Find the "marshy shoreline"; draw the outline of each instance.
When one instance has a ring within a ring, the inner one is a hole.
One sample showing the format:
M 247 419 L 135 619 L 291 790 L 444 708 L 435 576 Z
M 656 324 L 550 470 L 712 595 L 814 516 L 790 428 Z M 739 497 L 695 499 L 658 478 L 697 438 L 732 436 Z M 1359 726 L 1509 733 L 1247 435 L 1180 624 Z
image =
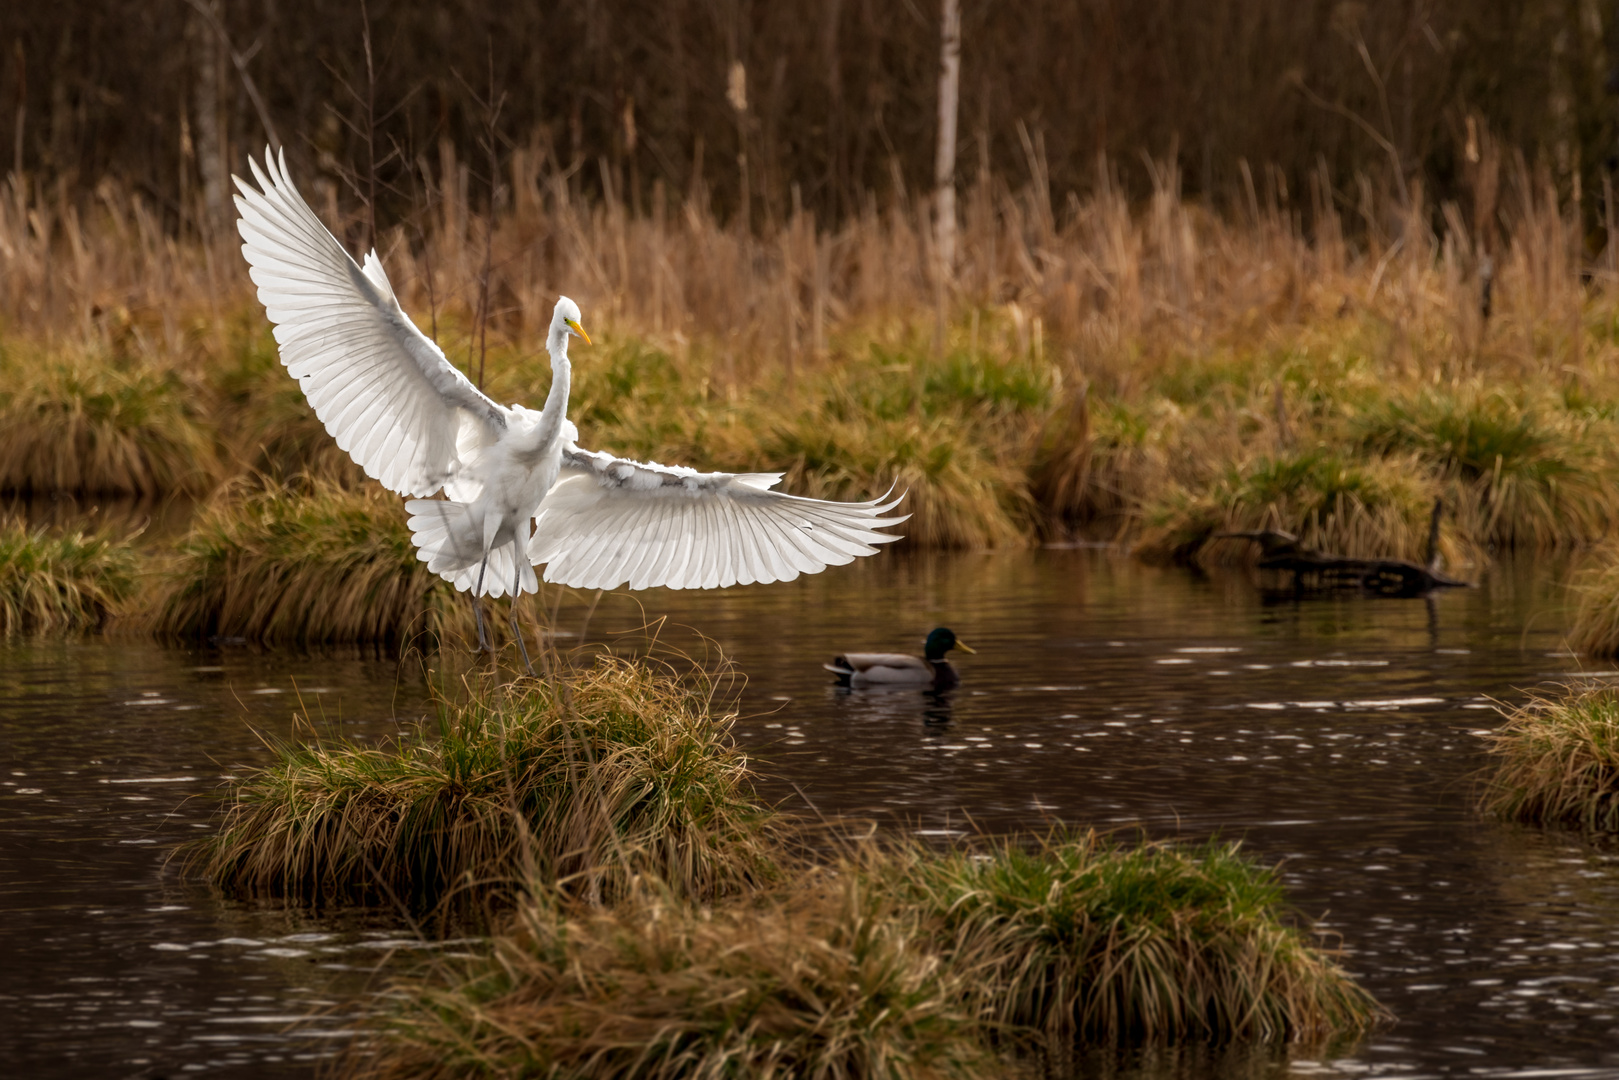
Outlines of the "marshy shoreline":
M 1208 563 L 1254 557 L 1217 533 L 1271 527 L 1341 555 L 1423 559 L 1434 499 L 1446 506 L 1437 548 L 1449 572 L 1466 578 L 1501 551 L 1597 550 L 1619 517 L 1619 451 L 1610 432 L 1619 396 L 1619 272 L 1589 265 L 1546 177 L 1494 161 L 1511 199 L 1504 230 L 1470 235 L 1453 206 L 1430 210 L 1365 189 L 1367 229 L 1351 241 L 1324 177 L 1308 234 L 1279 191 L 1245 216 L 1221 217 L 1181 200 L 1169 170 L 1148 206 L 1131 207 L 1106 184 L 1058 211 L 1037 187 L 1015 192 L 986 178 L 965 204 L 959 273 L 944 289 L 932 277 L 926 221 L 900 203 L 825 232 L 801 216 L 763 237 L 724 228 L 700 201 L 644 218 L 575 201 L 514 155 L 509 216 L 481 221 L 449 182 L 425 227 L 385 234 L 382 254 L 406 307 L 496 399 L 535 401 L 545 393 L 534 334 L 561 281 L 581 300 L 599 345 L 577 359 L 572 413 L 585 444 L 707 469 L 782 470 L 789 492 L 846 499 L 904 488 L 908 545 L 971 551 L 1082 537 L 1120 544 L 1144 558 Z M 224 888 L 286 900 L 432 898 L 471 881 L 518 904 L 489 961 L 407 995 L 375 1076 L 476 1068 L 494 1076 L 589 1055 L 604 1071 L 630 1067 L 621 1049 L 677 1015 L 661 1060 L 677 1071 L 712 1056 L 762 1067 L 977 1075 L 1006 1038 L 1314 1038 L 1364 1028 L 1380 1011 L 1283 908 L 1276 874 L 1227 847 L 1112 846 L 1087 833 L 948 850 L 856 844 L 784 887 L 769 830 L 781 822 L 736 789 L 698 803 L 704 815 L 729 806 L 737 823 L 704 834 L 656 817 L 644 835 L 553 813 L 554 840 L 538 845 L 529 829 L 581 790 L 577 700 L 532 709 L 533 686 L 384 752 L 287 746 L 281 764 L 240 785 L 205 873 Z M 275 644 L 376 643 L 392 649 L 466 637 L 467 605 L 414 558 L 399 502 L 365 479 L 332 443 L 285 372 L 229 242 L 158 240 L 137 197 L 107 187 L 93 216 L 26 190 L 0 207 L 8 310 L 0 327 L 0 489 L 15 495 L 196 500 L 186 528 L 160 537 L 11 524 L 2 544 L 5 633 L 95 632 Z M 514 815 L 513 761 L 568 781 Z M 669 1005 L 664 1016 L 639 1016 L 600 987 L 628 985 Z M 545 739 L 487 745 L 487 733 L 526 711 Z M 477 280 L 480 259 L 494 268 L 486 305 L 436 284 Z M 655 726 L 683 713 L 655 693 L 627 715 Z M 648 739 L 617 734 L 587 763 L 621 759 Z M 770 1024 L 737 1025 L 730 985 Z M 832 1014 L 862 1035 L 828 1042 L 818 1035 Z M 537 852 L 589 855 L 580 867 L 544 866 Z M 692 754 L 723 765 L 724 748 L 697 739 Z M 681 837 L 710 835 L 710 869 Z M 644 764 L 617 791 L 655 789 Z M 556 887 L 584 873 L 585 900 Z M 1487 254 L 1494 306 L 1479 304 Z M 600 1032 L 602 1046 L 555 1033 Z M 870 1000 L 904 1006 L 870 1016 Z
M 712 674 L 659 660 L 604 657 L 577 667 L 550 656 L 544 680 L 471 675 L 439 696 L 439 718 L 381 748 L 334 741 L 278 744 L 275 762 L 234 779 L 222 830 L 191 845 L 188 867 L 228 896 L 277 898 L 294 906 L 392 902 L 418 926 L 484 928 L 488 949 L 398 978 L 367 1039 L 347 1051 L 345 1074 L 371 1076 L 519 1076 L 559 1068 L 577 1075 L 695 1076 L 723 1068 L 792 1075 L 998 1076 L 1012 1057 L 1093 1045 L 1176 1040 L 1317 1042 L 1366 1030 L 1387 1015 L 1338 964 L 1337 955 L 1284 901 L 1278 874 L 1227 843 L 1126 842 L 1087 830 L 1057 830 L 1040 837 L 972 838 L 943 847 L 874 831 L 862 822 L 805 821 L 759 802 L 748 766 L 728 734 L 736 719 Z

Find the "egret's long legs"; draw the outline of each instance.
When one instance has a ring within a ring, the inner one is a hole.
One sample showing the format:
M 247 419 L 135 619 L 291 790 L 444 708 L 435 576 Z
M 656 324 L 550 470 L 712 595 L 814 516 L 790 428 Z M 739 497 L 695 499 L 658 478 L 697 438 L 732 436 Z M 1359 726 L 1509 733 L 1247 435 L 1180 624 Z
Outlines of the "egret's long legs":
M 513 634 L 522 655 L 527 673 L 532 677 L 535 673 L 534 668 L 527 652 L 523 634 L 518 621 L 518 602 L 520 595 L 519 587 L 521 579 L 522 564 L 514 559 L 514 578 L 511 594 L 511 625 Z
M 477 582 L 472 598 L 478 634 L 478 651 L 488 651 L 492 654 L 494 650 L 486 631 L 481 608 L 482 587 L 489 557 L 489 551 L 486 547 Z

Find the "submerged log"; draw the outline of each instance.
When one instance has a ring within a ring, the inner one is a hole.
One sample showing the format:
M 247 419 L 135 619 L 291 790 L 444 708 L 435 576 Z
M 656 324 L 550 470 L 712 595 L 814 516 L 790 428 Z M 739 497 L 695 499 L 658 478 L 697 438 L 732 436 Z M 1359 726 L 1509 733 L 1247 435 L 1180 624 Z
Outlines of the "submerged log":
M 1469 587 L 1469 583 L 1443 575 L 1437 568 L 1437 529 L 1441 506 L 1436 502 L 1429 540 L 1429 558 L 1426 566 L 1406 560 L 1387 558 L 1357 558 L 1318 552 L 1303 547 L 1294 535 L 1280 530 L 1257 530 L 1216 533 L 1214 538 L 1245 539 L 1260 545 L 1261 555 L 1256 565 L 1259 569 L 1287 571 L 1294 575 L 1294 589 L 1299 590 L 1311 587 L 1323 589 L 1356 588 L 1382 595 L 1401 597 L 1419 596 L 1438 588 Z

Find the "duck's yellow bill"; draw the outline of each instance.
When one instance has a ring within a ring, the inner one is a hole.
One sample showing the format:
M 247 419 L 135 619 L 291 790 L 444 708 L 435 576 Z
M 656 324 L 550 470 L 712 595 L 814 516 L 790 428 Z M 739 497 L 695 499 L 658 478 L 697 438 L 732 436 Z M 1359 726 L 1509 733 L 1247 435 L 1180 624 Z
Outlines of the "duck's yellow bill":
M 587 345 L 592 344 L 591 340 L 579 322 L 570 319 L 565 321 L 572 328 L 574 332 L 584 340 Z
M 958 638 L 955 643 L 955 648 L 959 649 L 967 653 L 972 654 L 976 653 L 976 650 L 972 648 Z

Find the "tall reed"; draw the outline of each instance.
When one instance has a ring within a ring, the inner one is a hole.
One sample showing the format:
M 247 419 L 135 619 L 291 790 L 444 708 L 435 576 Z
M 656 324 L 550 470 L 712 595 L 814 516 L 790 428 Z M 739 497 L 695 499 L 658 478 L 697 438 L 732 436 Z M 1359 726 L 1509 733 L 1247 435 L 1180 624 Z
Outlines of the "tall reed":
M 1132 208 L 1102 161 L 1090 193 L 1053 204 L 1049 189 L 982 175 L 961 203 L 958 266 L 940 300 L 928 223 L 899 203 L 820 228 L 805 212 L 751 234 L 726 227 L 697 188 L 678 206 L 639 215 L 613 194 L 589 203 L 527 151 L 510 158 L 507 208 L 492 222 L 474 211 L 453 152 L 427 163 L 433 208 L 416 229 L 384 231 L 378 246 L 403 302 L 465 367 L 488 330 L 488 388 L 501 400 L 533 400 L 547 386 L 541 335 L 559 291 L 579 299 L 604 349 L 576 351 L 576 417 L 586 444 L 709 468 L 785 470 L 790 491 L 868 497 L 896 482 L 912 492 L 910 534 L 927 546 L 993 547 L 1071 532 L 1147 541 L 1149 549 L 1195 556 L 1213 531 L 1265 521 L 1362 554 L 1413 555 L 1433 493 L 1447 500 L 1442 545 L 1456 564 L 1508 546 L 1542 548 L 1584 542 L 1616 522 L 1615 447 L 1601 433 L 1619 398 L 1619 277 L 1582 255 L 1574 207 L 1560 202 L 1549 174 L 1493 157 L 1499 208 L 1486 222 L 1363 182 L 1357 192 L 1368 227 L 1353 244 L 1323 177 L 1307 231 L 1281 195 L 1224 218 L 1182 201 L 1167 163 L 1150 204 Z M 172 370 L 230 458 L 223 471 L 313 472 L 353 487 L 358 481 L 282 373 L 235 251 L 164 238 L 139 198 L 110 189 L 92 213 L 76 214 L 62 196 L 21 190 L 0 216 L 2 239 L 17 253 L 0 292 L 54 297 L 37 311 L 24 304 L 5 335 L 32 349 L 80 349 L 139 371 Z M 491 317 L 481 324 L 471 290 L 489 250 Z M 1480 309 L 1487 265 L 1492 305 Z

